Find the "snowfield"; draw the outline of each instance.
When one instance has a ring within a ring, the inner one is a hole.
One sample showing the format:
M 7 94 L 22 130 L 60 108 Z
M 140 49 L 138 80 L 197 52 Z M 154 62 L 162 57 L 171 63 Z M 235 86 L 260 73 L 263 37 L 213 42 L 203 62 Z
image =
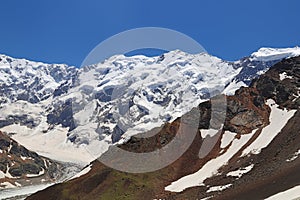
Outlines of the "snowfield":
M 249 172 L 253 169 L 254 165 L 255 164 L 252 164 L 244 168 L 234 171 L 229 172 L 227 175 L 227 176 L 231 176 L 235 177 L 240 178 L 245 174 Z

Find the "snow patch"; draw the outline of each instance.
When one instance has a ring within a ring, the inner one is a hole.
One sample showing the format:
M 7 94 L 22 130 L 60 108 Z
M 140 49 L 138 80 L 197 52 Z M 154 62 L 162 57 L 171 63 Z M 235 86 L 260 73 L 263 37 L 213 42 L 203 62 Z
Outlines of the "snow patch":
M 278 193 L 267 198 L 264 200 L 275 200 L 292 199 L 298 199 L 300 196 L 300 186 L 296 186 L 292 188 L 282 192 Z
M 2 182 L 4 183 L 0 183 L 0 188 L 10 189 L 13 188 L 17 187 L 9 182 Z
M 19 184 L 21 183 L 15 182 L 15 184 L 17 187 L 21 187 L 23 185 Z
M 38 173 L 40 174 L 28 174 L 25 176 L 29 178 L 38 177 L 44 174 L 45 172 L 45 171 L 42 167 L 42 170 Z
M 227 147 L 234 139 L 236 135 L 237 134 L 229 131 L 225 131 L 222 137 L 221 142 L 221 146 L 220 146 L 222 149 Z
M 0 169 L 0 179 L 5 178 L 5 173 L 3 173 Z
M 210 129 L 201 129 L 200 132 L 201 132 L 201 136 L 202 138 L 211 137 L 215 136 L 219 131 L 220 130 Z
M 229 172 L 227 175 L 227 176 L 231 176 L 240 178 L 245 174 L 249 172 L 253 169 L 254 165 L 255 164 L 252 164 L 244 168 L 234 171 Z
M 7 188 L 3 190 L 1 190 L 1 197 L 2 199 L 6 199 L 13 198 L 17 196 L 29 195 L 45 189 L 54 184 L 43 184 L 39 185 L 35 185 L 20 187 Z
M 298 158 L 298 157 L 300 154 L 300 150 L 298 150 L 298 151 L 294 153 L 292 157 L 286 160 L 287 162 L 291 162 Z
M 223 190 L 227 189 L 233 185 L 231 184 L 226 184 L 228 185 L 219 186 L 215 186 L 211 187 L 206 191 L 207 193 L 219 191 L 223 191 Z
M 267 105 L 271 108 L 270 119 L 269 118 L 270 123 L 269 125 L 263 128 L 261 133 L 260 134 L 253 143 L 252 143 L 243 151 L 242 156 L 244 156 L 250 153 L 255 154 L 259 154 L 263 148 L 267 147 L 272 141 L 279 133 L 286 124 L 290 118 L 292 118 L 297 110 L 292 110 L 288 111 L 285 109 L 283 110 L 278 108 L 278 106 L 275 102 L 274 100 L 270 99 L 268 100 L 267 101 Z
M 181 192 L 185 189 L 191 187 L 204 185 L 203 181 L 204 181 L 208 178 L 212 177 L 213 175 L 217 174 L 217 170 L 221 167 L 227 164 L 228 160 L 234 156 L 251 138 L 255 133 L 258 130 L 253 130 L 252 133 L 245 135 L 241 135 L 240 139 L 236 138 L 235 138 L 227 151 L 222 155 L 218 157 L 207 162 L 200 170 L 195 173 L 183 177 L 176 181 L 171 183 L 169 186 L 165 187 L 166 192 L 167 191 L 176 192 Z
M 293 77 L 292 76 L 288 76 L 286 72 L 282 72 L 284 73 L 279 74 L 279 77 L 282 82 L 284 79 L 293 79 Z

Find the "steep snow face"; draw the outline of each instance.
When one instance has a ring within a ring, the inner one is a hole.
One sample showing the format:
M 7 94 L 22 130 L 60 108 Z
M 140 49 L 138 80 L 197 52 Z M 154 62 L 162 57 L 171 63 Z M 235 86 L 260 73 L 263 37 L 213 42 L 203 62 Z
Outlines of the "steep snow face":
M 23 100 L 28 101 L 32 103 L 36 103 L 40 101 L 48 98 L 54 94 L 52 93 L 57 93 L 60 86 L 64 83 L 69 81 L 76 73 L 77 69 L 63 64 L 46 64 L 39 62 L 34 62 L 23 59 L 15 59 L 4 55 L 0 55 L 0 104 L 6 103 L 10 103 L 19 100 Z
M 8 73 L 12 73 L 17 77 L 21 77 L 22 84 L 36 77 L 44 79 L 36 83 L 49 87 L 49 98 L 45 96 L 37 101 L 31 101 L 31 99 L 20 99 L 11 94 L 10 98 L 11 104 L 2 104 L 0 123 L 0 127 L 3 131 L 14 133 L 13 138 L 28 148 L 51 158 L 68 162 L 90 161 L 107 150 L 108 146 L 115 142 L 127 140 L 131 135 L 161 126 L 165 122 L 170 122 L 186 113 L 201 102 L 223 91 L 225 86 L 239 73 L 240 69 L 234 68 L 232 64 L 207 54 L 191 55 L 177 50 L 158 57 L 150 58 L 143 56 L 126 57 L 122 55 L 114 56 L 104 62 L 77 70 L 69 71 L 63 66 L 56 66 L 22 60 L 18 61 L 23 70 L 12 67 L 14 60 L 8 57 L 3 57 L 2 66 L 9 68 Z M 27 87 L 19 89 L 19 84 L 17 90 L 11 89 L 13 95 L 24 91 L 37 93 L 41 91 L 30 86 L 31 90 Z M 59 68 L 62 75 L 60 79 L 50 73 L 49 70 Z M 23 79 L 23 74 L 28 74 L 30 70 L 30 74 Z M 6 80 L 12 84 L 14 80 Z M 54 95 L 59 89 L 59 95 Z M 66 86 L 68 90 L 62 90 Z M 77 157 L 74 152 L 79 153 Z
M 281 60 L 285 58 L 295 57 L 300 55 L 300 49 L 299 47 L 296 47 L 292 48 L 262 48 L 260 49 L 256 52 L 252 54 L 251 55 L 251 60 L 268 62 L 269 61 L 277 60 Z
M 239 73 L 240 69 L 234 69 L 232 65 L 207 54 L 190 55 L 179 51 L 175 51 L 166 54 L 160 57 L 149 58 L 142 56 L 127 57 L 121 56 L 116 56 L 104 62 L 93 66 L 87 67 L 80 72 L 78 78 L 79 81 L 78 86 L 73 88 L 70 94 L 61 96 L 65 99 L 74 98 L 72 103 L 76 128 L 70 132 L 69 138 L 78 144 L 88 144 L 92 141 L 106 138 L 109 143 L 126 140 L 132 135 L 152 129 L 152 128 L 161 126 L 164 122 L 170 122 L 181 116 L 203 101 L 214 95 L 221 93 L 226 85 Z M 111 139 L 106 135 L 112 135 Z
M 231 80 L 238 72 L 229 64 L 206 54 L 194 55 L 189 55 L 179 51 L 171 52 L 161 57 L 149 58 L 142 56 L 137 56 L 128 58 L 123 56 L 116 56 L 103 63 L 85 68 L 80 73 L 78 87 L 73 88 L 68 95 L 64 95 L 59 100 L 73 98 L 72 106 L 76 128 L 70 132 L 69 139 L 79 145 L 87 145 L 90 152 L 98 152 L 99 149 L 94 149 L 89 146 L 91 142 L 99 139 L 105 141 L 109 144 L 122 140 L 126 140 L 131 135 L 158 127 L 165 122 L 174 120 L 210 96 L 221 92 L 225 84 Z M 60 104 L 60 100 L 55 105 Z

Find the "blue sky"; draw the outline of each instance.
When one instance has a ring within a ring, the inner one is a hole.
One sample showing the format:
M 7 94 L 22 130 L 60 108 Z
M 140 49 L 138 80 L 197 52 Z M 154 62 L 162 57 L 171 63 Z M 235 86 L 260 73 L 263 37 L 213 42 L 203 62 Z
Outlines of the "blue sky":
M 188 0 L 184 1 L 154 0 L 149 1 L 143 0 L 88 0 L 84 1 L 74 0 L 53 0 L 49 1 L 33 0 L 19 1 L 15 0 L 1 1 L 0 22 L 0 53 L 7 54 L 14 57 L 19 57 L 51 63 L 64 63 L 79 66 L 90 51 L 98 44 L 109 37 L 122 31 L 134 28 L 151 26 L 169 28 L 184 33 L 198 41 L 209 53 L 227 60 L 234 60 L 248 55 L 262 46 L 279 47 L 287 47 L 300 45 L 300 1 L 296 0 L 225 0 Z

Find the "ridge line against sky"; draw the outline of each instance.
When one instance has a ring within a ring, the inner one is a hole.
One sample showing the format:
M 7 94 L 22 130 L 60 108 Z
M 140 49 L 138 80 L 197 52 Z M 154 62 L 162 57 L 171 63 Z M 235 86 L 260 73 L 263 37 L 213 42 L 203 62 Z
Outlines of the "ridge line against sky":
M 156 0 L 148 1 L 129 0 L 125 1 L 120 0 L 90 1 L 69 0 L 63 1 L 56 0 L 50 1 L 40 1 L 36 0 L 20 1 L 13 0 L 1 2 L 1 10 L 0 53 L 15 57 L 24 58 L 49 63 L 65 63 L 72 65 L 79 66 L 90 51 L 102 41 L 115 34 L 129 29 L 141 27 L 162 27 L 172 29 L 184 33 L 197 41 L 211 54 L 229 61 L 236 60 L 248 55 L 262 47 L 292 47 L 300 45 L 300 26 L 298 26 L 300 17 L 300 1 L 296 0 L 283 1 L 277 0 L 261 0 L 243 1 L 233 0 L 223 1 L 219 0 L 201 1 L 192 0 L 188 1 L 160 1 Z

